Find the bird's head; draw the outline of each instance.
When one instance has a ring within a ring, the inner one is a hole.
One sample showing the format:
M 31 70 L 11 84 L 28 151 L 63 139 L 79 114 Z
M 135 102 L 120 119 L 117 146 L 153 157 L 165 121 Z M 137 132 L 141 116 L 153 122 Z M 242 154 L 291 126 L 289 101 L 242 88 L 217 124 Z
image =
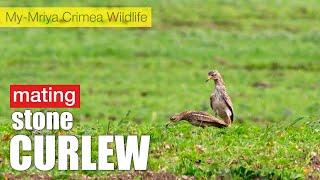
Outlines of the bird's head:
M 208 79 L 205 81 L 208 82 L 210 80 L 217 80 L 221 79 L 221 75 L 220 74 L 217 70 L 212 70 L 214 71 L 209 71 L 208 74 Z
M 170 121 L 175 122 L 180 121 L 182 117 L 181 118 L 181 113 L 177 113 L 179 114 L 176 114 L 171 117 L 170 116 Z

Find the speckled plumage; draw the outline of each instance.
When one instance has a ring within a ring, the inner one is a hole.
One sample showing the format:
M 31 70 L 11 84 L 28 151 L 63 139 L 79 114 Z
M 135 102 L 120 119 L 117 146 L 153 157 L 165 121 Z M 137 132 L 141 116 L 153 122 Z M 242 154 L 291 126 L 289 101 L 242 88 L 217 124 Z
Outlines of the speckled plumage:
M 186 112 L 182 112 L 175 115 L 170 118 L 171 121 L 175 122 L 183 120 L 185 120 L 196 126 L 205 127 L 209 126 L 213 126 L 222 128 L 223 127 L 227 127 L 228 125 L 224 122 L 209 114 L 205 112 L 199 111 L 184 111 Z
M 211 107 L 215 114 L 222 118 L 225 123 L 230 125 L 232 123 L 233 119 L 233 106 L 230 98 L 227 93 L 223 80 L 219 72 L 217 71 L 211 71 L 207 74 L 209 75 L 209 79 L 213 79 L 215 83 L 215 87 L 213 92 L 210 97 L 210 103 Z

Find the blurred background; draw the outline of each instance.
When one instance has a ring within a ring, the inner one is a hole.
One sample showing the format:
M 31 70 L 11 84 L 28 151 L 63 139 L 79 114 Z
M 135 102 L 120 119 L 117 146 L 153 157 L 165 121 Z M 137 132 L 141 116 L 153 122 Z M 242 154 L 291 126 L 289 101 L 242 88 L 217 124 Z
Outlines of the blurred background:
M 130 111 L 130 118 L 136 122 L 149 121 L 164 123 L 172 113 L 190 109 L 210 111 L 209 96 L 213 88 L 213 83 L 204 83 L 208 70 L 217 69 L 223 76 L 230 95 L 233 100 L 236 121 L 248 121 L 262 124 L 294 119 L 301 116 L 320 116 L 320 80 L 319 76 L 320 66 L 320 20 L 320 8 L 318 0 L 308 2 L 283 0 L 265 1 L 254 0 L 248 1 L 201 1 L 191 0 L 182 2 L 170 1 L 67 1 L 16 1 L 1 1 L 0 6 L 151 6 L 153 10 L 153 28 L 47 28 L 23 28 L 19 29 L 7 28 L 0 29 L 1 98 L 0 113 L 2 121 L 7 121 L 10 116 L 8 93 L 9 85 L 15 83 L 31 84 L 44 83 L 72 83 L 81 84 L 81 109 L 74 110 L 76 118 L 83 122 L 99 119 L 108 120 L 118 120 Z

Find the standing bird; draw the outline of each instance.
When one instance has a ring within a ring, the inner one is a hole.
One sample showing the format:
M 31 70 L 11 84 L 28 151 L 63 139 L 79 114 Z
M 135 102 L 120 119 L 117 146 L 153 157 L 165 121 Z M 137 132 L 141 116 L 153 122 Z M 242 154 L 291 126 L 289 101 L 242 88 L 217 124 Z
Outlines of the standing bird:
M 210 80 L 214 80 L 215 84 L 215 88 L 210 97 L 210 105 L 216 116 L 218 115 L 227 125 L 231 125 L 233 121 L 233 115 L 234 115 L 232 102 L 226 91 L 226 89 L 222 78 L 220 74 L 217 70 L 215 70 L 209 72 L 207 82 Z

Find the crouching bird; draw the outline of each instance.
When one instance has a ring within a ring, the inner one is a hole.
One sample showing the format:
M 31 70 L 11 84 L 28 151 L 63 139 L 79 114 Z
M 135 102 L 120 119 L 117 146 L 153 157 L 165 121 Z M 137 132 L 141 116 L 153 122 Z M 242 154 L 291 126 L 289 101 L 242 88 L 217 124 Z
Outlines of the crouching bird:
M 217 70 L 212 71 L 208 72 L 208 77 L 207 81 L 212 80 L 214 81 L 215 85 L 214 89 L 210 97 L 210 105 L 216 116 L 218 116 L 229 126 L 233 122 L 233 118 L 234 114 L 233 107 L 231 100 L 227 93 L 223 80 L 220 74 Z
M 197 126 L 204 127 L 212 126 L 221 128 L 229 126 L 225 122 L 205 112 L 201 111 L 186 111 L 176 114 L 169 119 L 173 122 L 177 122 L 182 120 L 186 120 L 187 121 L 193 125 Z

